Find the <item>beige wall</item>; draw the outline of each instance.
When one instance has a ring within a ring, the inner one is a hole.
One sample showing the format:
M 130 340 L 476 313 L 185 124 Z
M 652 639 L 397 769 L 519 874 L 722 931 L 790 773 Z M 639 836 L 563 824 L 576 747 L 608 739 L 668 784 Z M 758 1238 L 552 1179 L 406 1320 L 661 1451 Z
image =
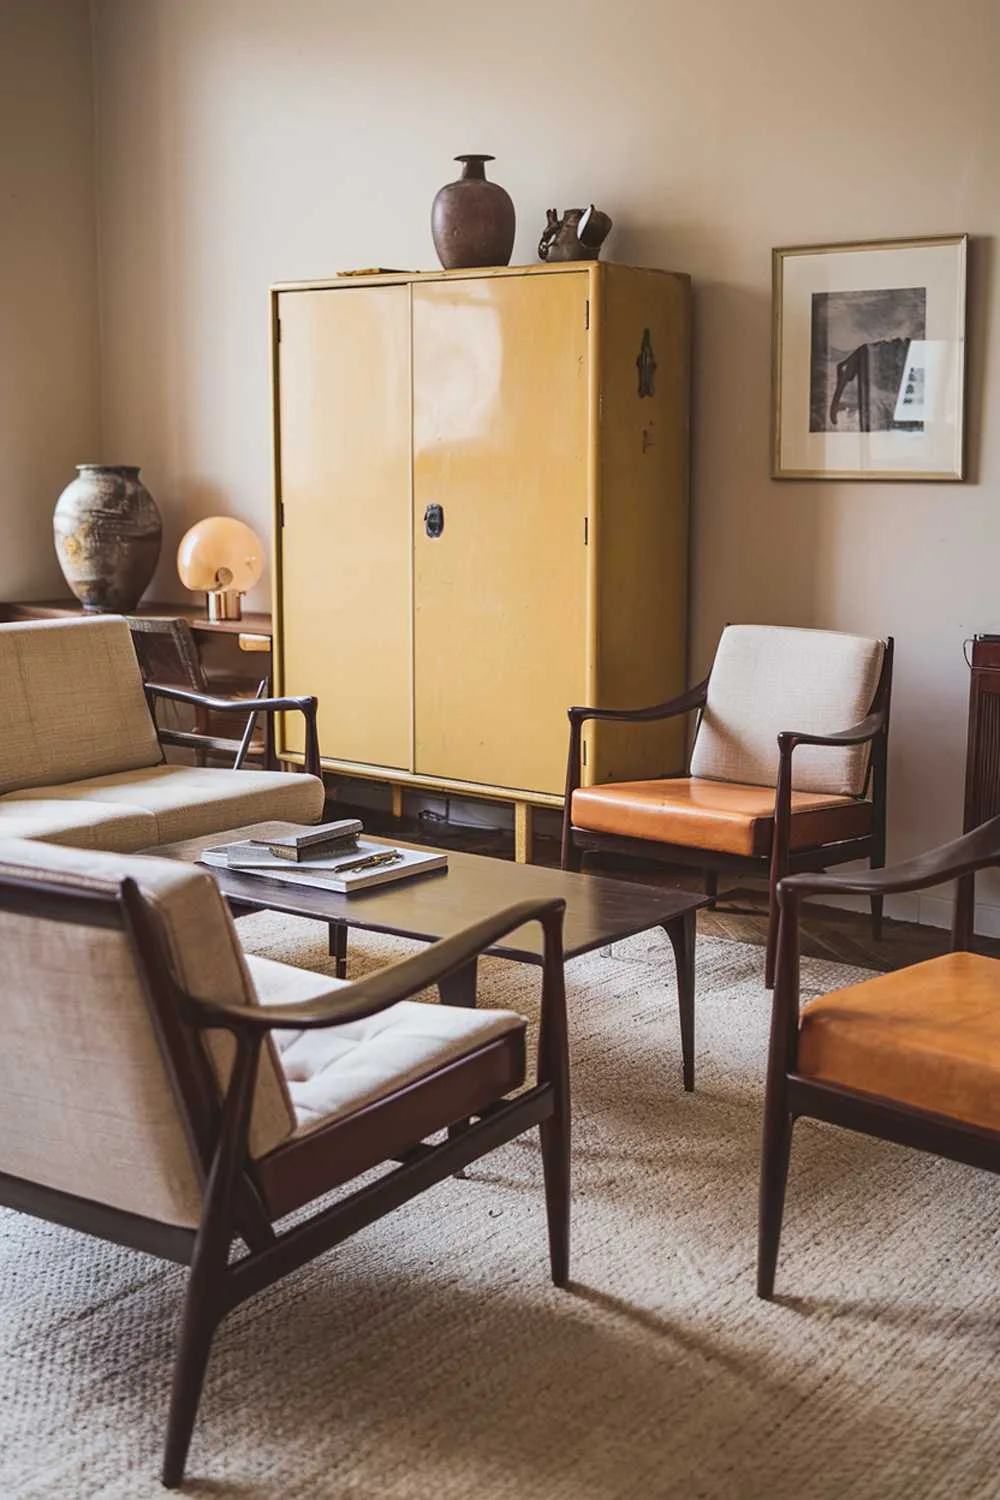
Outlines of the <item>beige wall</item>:
M 93 166 L 93 103 L 89 8 L 86 0 L 0 0 L 0 309 L 0 519 L 4 539 L 0 551 L 0 598 L 37 597 L 64 590 L 52 544 L 52 509 L 61 490 L 73 476 L 75 463 L 98 459 L 99 413 L 96 227 Z
M 693 667 L 701 670 L 726 619 L 805 623 L 898 637 L 891 851 L 901 855 L 958 830 L 967 683 L 961 640 L 975 630 L 1000 629 L 1000 348 L 994 258 L 1000 206 L 1000 6 L 989 0 L 717 0 L 513 0 L 499 9 L 446 0 L 385 0 L 373 7 L 307 0 L 96 0 L 106 459 L 141 463 L 168 520 L 159 592 L 173 593 L 172 545 L 184 526 L 209 510 L 229 510 L 266 529 L 270 507 L 267 283 L 355 266 L 433 267 L 428 208 L 457 151 L 489 149 L 519 211 L 515 260 L 531 260 L 546 208 L 596 201 L 615 216 L 610 258 L 691 271 L 697 288 Z M 962 485 L 771 482 L 768 476 L 770 255 L 772 245 L 965 231 L 981 238 L 973 253 L 970 482 Z

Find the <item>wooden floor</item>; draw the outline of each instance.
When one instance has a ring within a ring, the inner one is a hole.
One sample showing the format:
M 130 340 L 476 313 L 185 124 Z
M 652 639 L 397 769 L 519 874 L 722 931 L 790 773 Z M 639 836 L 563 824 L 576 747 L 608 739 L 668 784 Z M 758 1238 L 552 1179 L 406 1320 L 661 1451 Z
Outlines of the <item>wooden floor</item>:
M 806 906 L 802 923 L 802 952 L 809 955 L 876 970 L 894 970 L 946 952 L 949 946 L 949 933 L 943 929 L 885 919 L 881 942 L 873 941 L 869 917 L 861 913 L 828 906 Z M 512 834 L 420 819 L 382 817 L 367 809 L 353 808 L 337 802 L 337 816 L 360 816 L 369 832 L 504 858 L 513 858 Z M 716 910 L 699 912 L 699 932 L 763 946 L 767 936 L 767 895 L 762 882 L 722 891 Z M 643 883 L 700 888 L 700 878 L 684 868 L 659 866 L 649 861 L 616 860 L 606 856 L 592 857 L 586 867 L 594 872 Z M 537 864 L 559 865 L 559 848 L 556 839 L 535 836 L 534 859 Z M 1000 957 L 999 941 L 977 938 L 977 950 Z

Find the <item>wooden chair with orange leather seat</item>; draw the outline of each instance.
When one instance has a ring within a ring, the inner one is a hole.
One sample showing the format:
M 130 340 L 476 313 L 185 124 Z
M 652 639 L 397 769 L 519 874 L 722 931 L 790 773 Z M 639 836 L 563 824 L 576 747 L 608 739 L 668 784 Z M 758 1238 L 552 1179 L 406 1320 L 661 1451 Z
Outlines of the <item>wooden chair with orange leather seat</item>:
M 1000 960 L 964 951 L 961 912 L 957 907 L 951 952 L 810 1000 L 799 1009 L 799 909 L 804 897 L 851 893 L 869 897 L 918 891 L 956 878 L 971 885 L 977 870 L 1000 865 L 1000 816 L 950 844 L 887 870 L 834 875 L 801 874 L 782 880 L 778 892 L 781 914 L 766 1099 L 760 1194 L 757 1292 L 765 1300 L 773 1295 L 793 1126 L 797 1117 L 810 1117 L 1000 1173 Z
M 773 983 L 777 922 L 776 885 L 785 874 L 861 859 L 882 867 L 885 857 L 887 750 L 894 642 L 820 630 L 730 624 L 722 634 L 711 673 L 701 684 L 667 703 L 639 710 L 578 707 L 569 709 L 571 730 L 562 844 L 562 868 L 579 868 L 585 851 L 600 851 L 705 868 L 709 895 L 715 897 L 719 872 L 770 873 L 770 918 L 765 970 L 768 987 Z M 699 714 L 688 775 L 581 787 L 582 730 L 586 721 L 650 722 L 692 713 Z M 881 932 L 882 899 L 871 895 L 873 935 Z

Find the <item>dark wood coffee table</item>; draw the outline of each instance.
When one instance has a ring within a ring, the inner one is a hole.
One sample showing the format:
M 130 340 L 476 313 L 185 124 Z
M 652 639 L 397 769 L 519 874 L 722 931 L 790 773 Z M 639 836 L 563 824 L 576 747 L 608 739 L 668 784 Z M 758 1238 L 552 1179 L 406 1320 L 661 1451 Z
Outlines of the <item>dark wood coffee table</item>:
M 699 893 L 568 872 L 448 850 L 448 868 L 346 895 L 286 883 L 208 865 L 235 914 L 264 909 L 327 922 L 338 977 L 347 974 L 347 933 L 353 927 L 426 941 L 439 940 L 522 899 L 562 896 L 566 901 L 564 949 L 567 960 L 656 926 L 664 928 L 675 954 L 685 1090 L 694 1087 L 694 1013 L 696 913 L 709 899 Z M 251 837 L 271 837 L 294 830 L 295 825 L 272 821 L 147 849 L 144 854 L 195 862 L 204 848 Z M 489 953 L 512 961 L 541 965 L 542 933 L 534 922 L 506 938 Z M 475 1005 L 476 969 L 474 964 L 442 986 L 442 1001 L 452 1004 Z M 390 847 L 426 848 L 397 840 L 372 839 Z

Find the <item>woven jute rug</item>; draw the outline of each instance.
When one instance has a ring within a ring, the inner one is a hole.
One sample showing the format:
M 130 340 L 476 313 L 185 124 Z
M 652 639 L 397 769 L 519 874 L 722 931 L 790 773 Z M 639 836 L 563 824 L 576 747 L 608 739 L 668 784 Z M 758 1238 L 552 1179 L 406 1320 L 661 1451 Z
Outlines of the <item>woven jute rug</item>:
M 760 1110 L 769 1008 L 759 949 L 717 939 L 698 945 L 698 1092 L 682 1094 L 671 957 L 663 935 L 650 933 L 569 965 L 575 1130 L 572 1290 L 559 1293 L 548 1282 L 540 1166 L 536 1142 L 528 1137 L 477 1163 L 465 1181 L 449 1180 L 237 1312 L 218 1335 L 191 1453 L 187 1493 L 207 1497 L 368 1500 L 645 1500 L 649 1497 L 824 1497 L 983 1497 L 1000 1495 L 1000 1199 L 992 1177 L 806 1122 L 796 1129 L 777 1305 L 757 1302 L 753 1285 Z M 0 1214 L 0 1496 L 136 1500 L 161 1495 L 158 1472 L 182 1270 L 11 1213 Z M 240 922 L 247 948 L 330 971 L 322 927 L 263 914 Z M 535 1013 L 538 971 L 487 960 L 482 978 L 483 1000 Z M 356 936 L 350 949 L 356 975 L 410 951 L 400 941 Z M 859 971 L 810 961 L 803 980 L 812 991 L 851 983 Z

